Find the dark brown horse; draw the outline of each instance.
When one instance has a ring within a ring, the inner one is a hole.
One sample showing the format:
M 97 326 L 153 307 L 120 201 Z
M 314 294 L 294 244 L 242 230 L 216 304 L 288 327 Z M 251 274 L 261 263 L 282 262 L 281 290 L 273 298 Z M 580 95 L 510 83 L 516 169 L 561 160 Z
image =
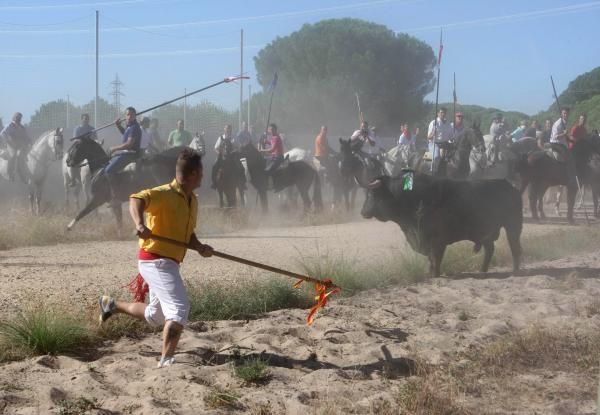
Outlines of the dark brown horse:
M 529 201 L 533 219 L 546 218 L 543 209 L 543 197 L 548 188 L 554 186 L 567 186 L 567 218 L 570 223 L 574 223 L 573 212 L 575 199 L 578 189 L 577 181 L 569 180 L 566 162 L 558 161 L 544 151 L 535 151 L 521 157 L 517 163 L 516 168 L 521 177 L 521 194 L 529 184 Z M 580 185 L 589 182 L 591 172 L 589 168 L 590 157 L 595 154 L 600 154 L 600 143 L 594 139 L 586 138 L 575 143 L 571 151 L 574 162 L 576 175 Z

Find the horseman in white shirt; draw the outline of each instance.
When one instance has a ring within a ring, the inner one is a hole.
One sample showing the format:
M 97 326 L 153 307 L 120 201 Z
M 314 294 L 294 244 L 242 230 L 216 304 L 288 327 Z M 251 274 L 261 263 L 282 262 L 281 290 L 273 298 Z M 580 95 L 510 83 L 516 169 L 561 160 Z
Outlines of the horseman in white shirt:
M 443 106 L 438 112 L 438 117 L 430 122 L 428 129 L 429 151 L 432 155 L 435 165 L 439 161 L 440 155 L 439 147 L 436 143 L 443 142 L 447 142 L 451 140 L 453 136 L 453 128 L 450 122 L 447 121 L 447 109 Z

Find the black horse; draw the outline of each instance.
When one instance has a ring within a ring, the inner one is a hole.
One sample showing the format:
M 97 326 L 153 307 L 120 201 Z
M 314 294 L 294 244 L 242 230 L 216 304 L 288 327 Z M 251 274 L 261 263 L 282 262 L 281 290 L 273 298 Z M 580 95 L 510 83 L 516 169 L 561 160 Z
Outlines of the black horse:
M 115 203 L 111 206 L 117 222 L 119 235 L 122 225 L 122 213 L 121 204 L 129 199 L 130 194 L 147 188 L 170 182 L 174 176 L 176 160 L 183 147 L 176 147 L 159 154 L 138 160 L 135 169 L 119 173 L 119 187 L 114 190 L 119 203 Z M 102 205 L 111 202 L 111 190 L 107 179 L 102 170 L 109 160 L 108 155 L 96 141 L 88 138 L 75 139 L 72 146 L 68 150 L 66 163 L 70 167 L 80 166 L 87 158 L 92 175 L 90 192 L 92 197 L 88 203 L 69 224 L 67 229 L 71 230 L 78 221 Z
M 385 170 L 383 165 L 378 159 L 365 154 L 361 152 L 362 142 L 358 141 L 353 143 L 350 139 L 346 140 L 340 138 L 340 170 L 341 176 L 347 180 L 356 180 L 360 186 L 364 187 L 376 178 L 385 175 Z
M 241 176 L 245 176 L 245 172 L 243 171 L 243 167 L 240 162 L 240 156 L 239 152 L 231 151 L 226 151 L 218 162 L 215 180 L 216 189 L 219 195 L 219 203 L 221 208 L 225 207 L 225 198 L 226 200 L 226 207 L 231 208 L 237 206 L 237 193 L 239 190 L 241 206 L 245 206 L 245 197 L 243 184 L 241 180 Z
M 435 143 L 440 150 L 441 154 L 437 169 L 434 173 L 438 177 L 444 177 L 456 179 L 467 179 L 471 172 L 470 159 L 473 148 L 483 156 L 485 153 L 485 144 L 479 123 L 473 123 L 472 127 L 466 128 L 462 134 L 458 136 L 456 140 L 448 142 Z M 412 169 L 418 172 L 431 175 L 432 171 L 431 165 L 432 161 L 421 158 L 415 160 Z
M 548 188 L 554 186 L 567 186 L 567 218 L 570 223 L 574 223 L 573 210 L 578 187 L 577 182 L 569 179 L 566 162 L 559 161 L 546 152 L 540 150 L 524 155 L 517 161 L 516 168 L 521 177 L 521 194 L 529 184 L 529 201 L 533 219 L 546 218 L 543 209 L 543 197 Z M 580 185 L 592 182 L 593 176 L 590 166 L 590 160 L 593 155 L 600 155 L 600 141 L 592 138 L 586 138 L 576 142 L 570 152 L 574 162 L 575 172 Z
M 311 206 L 311 200 L 309 196 L 309 188 L 313 185 L 313 200 L 315 212 L 322 210 L 323 205 L 319 175 L 312 167 L 302 161 L 291 161 L 286 160 L 283 166 L 272 173 L 273 183 L 273 191 L 278 192 L 288 187 L 295 185 L 303 201 L 305 212 L 309 210 Z M 268 191 L 268 176 L 265 170 L 266 166 L 266 160 L 254 145 L 250 143 L 245 146 L 241 149 L 240 154 L 246 161 L 251 183 L 256 190 L 260 199 L 263 212 L 267 213 L 268 209 L 267 189 Z

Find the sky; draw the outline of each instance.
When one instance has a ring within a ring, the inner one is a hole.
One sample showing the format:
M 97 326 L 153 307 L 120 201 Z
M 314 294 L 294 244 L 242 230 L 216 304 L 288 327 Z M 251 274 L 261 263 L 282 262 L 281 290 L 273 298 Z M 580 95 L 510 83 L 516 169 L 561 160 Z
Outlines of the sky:
M 440 82 L 440 101 L 452 101 L 452 76 L 456 73 L 458 102 L 464 104 L 476 104 L 532 114 L 548 107 L 553 100 L 550 74 L 554 77 L 559 93 L 578 75 L 600 65 L 599 29 L 600 1 L 534 0 L 324 0 L 285 1 L 116 0 L 0 0 L 0 117 L 6 122 L 15 111 L 22 111 L 27 121 L 41 103 L 67 97 L 77 105 L 89 102 L 95 94 L 95 10 L 100 12 L 100 35 L 99 95 L 110 101 L 111 82 L 117 73 L 124 84 L 122 103 L 144 109 L 189 91 L 240 73 L 240 29 L 244 30 L 244 73 L 255 79 L 253 58 L 259 50 L 277 37 L 285 36 L 301 28 L 303 24 L 334 18 L 359 18 L 381 24 L 399 33 L 407 33 L 429 44 L 437 55 L 441 26 L 443 30 L 443 53 Z M 206 99 L 233 110 L 239 105 L 239 85 L 227 84 L 190 98 L 188 104 L 194 104 Z M 260 87 L 252 79 L 250 83 L 255 91 Z M 243 95 L 248 94 L 246 82 Z M 436 99 L 433 92 L 428 98 Z

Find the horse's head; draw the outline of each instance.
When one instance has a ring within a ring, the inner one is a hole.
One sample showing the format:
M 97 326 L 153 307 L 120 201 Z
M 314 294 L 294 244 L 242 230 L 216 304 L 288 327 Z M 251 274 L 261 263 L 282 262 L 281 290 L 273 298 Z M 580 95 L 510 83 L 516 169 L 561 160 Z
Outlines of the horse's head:
M 94 140 L 86 136 L 84 137 L 73 140 L 73 143 L 67 152 L 67 156 L 66 163 L 68 167 L 77 167 L 86 159 L 91 163 L 95 164 L 104 162 L 108 157 L 102 148 L 101 145 Z
M 346 140 L 339 138 L 340 148 L 340 170 L 343 176 L 350 176 L 354 174 L 356 157 L 355 157 L 350 139 Z
M 64 149 L 64 145 L 63 128 L 58 127 L 51 136 L 49 144 L 52 150 L 56 160 L 61 160 L 63 156 Z

